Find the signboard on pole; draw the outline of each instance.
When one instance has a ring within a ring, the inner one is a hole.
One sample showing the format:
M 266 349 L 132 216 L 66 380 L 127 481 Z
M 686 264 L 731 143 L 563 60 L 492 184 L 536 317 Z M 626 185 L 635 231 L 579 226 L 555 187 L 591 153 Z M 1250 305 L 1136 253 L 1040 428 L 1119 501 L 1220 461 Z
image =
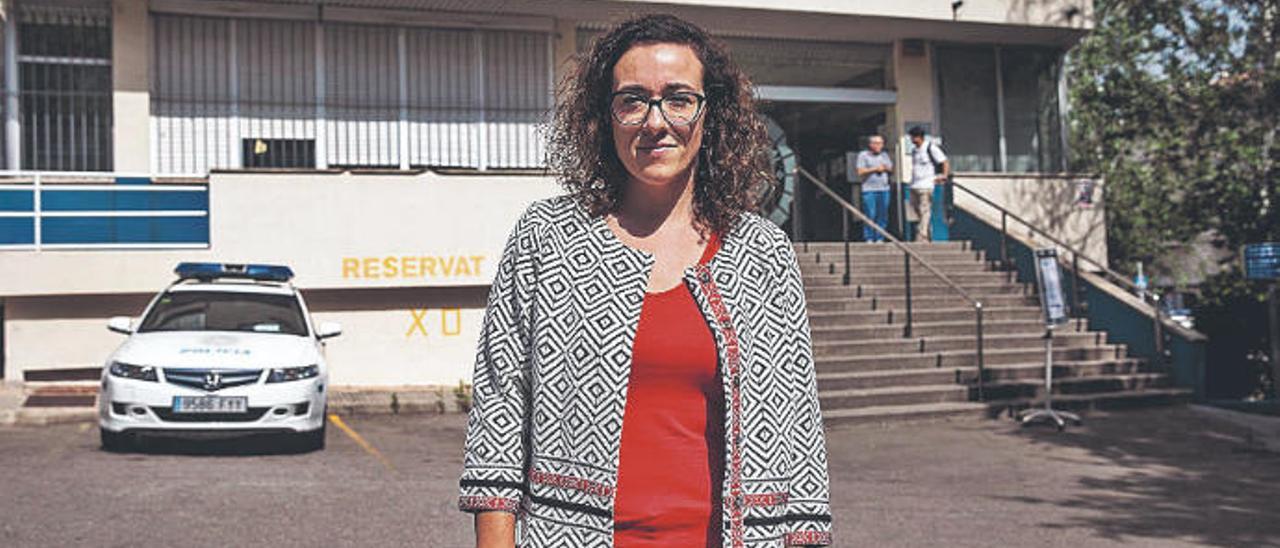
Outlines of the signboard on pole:
M 1061 278 L 1057 256 L 1057 250 L 1053 248 L 1035 249 L 1036 271 L 1041 307 L 1046 326 L 1051 327 L 1068 322 L 1068 313 L 1061 282 Z
M 1244 247 L 1243 255 L 1245 274 L 1246 279 L 1261 280 L 1275 280 L 1280 279 L 1280 242 L 1248 244 Z

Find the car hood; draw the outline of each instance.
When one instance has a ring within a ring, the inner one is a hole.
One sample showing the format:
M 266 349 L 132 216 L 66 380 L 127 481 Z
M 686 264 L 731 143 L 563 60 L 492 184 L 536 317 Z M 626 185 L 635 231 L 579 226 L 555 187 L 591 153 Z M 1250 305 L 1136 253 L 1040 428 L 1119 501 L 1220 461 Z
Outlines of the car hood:
M 319 355 L 313 340 L 307 337 L 289 335 L 221 332 L 151 332 L 133 334 L 113 355 L 113 360 L 139 365 L 163 367 L 223 368 L 227 369 L 285 367 L 308 365 L 318 363 Z

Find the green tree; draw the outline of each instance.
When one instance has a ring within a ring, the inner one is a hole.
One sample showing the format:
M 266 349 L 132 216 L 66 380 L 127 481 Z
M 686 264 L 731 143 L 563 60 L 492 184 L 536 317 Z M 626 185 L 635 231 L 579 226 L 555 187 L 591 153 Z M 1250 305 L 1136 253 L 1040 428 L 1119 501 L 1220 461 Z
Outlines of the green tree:
M 1113 265 L 1128 271 L 1137 260 L 1150 264 L 1174 243 L 1187 243 L 1207 233 L 1235 257 L 1243 243 L 1280 240 L 1280 143 L 1275 142 L 1280 121 L 1280 0 L 1094 0 L 1094 30 L 1069 54 L 1068 73 L 1072 109 L 1069 114 L 1074 170 L 1101 174 L 1107 182 L 1109 248 Z M 1242 282 L 1238 261 L 1228 261 L 1222 273 L 1202 286 L 1201 328 L 1213 337 L 1233 308 L 1254 310 L 1266 291 L 1262 284 Z M 1248 344 L 1263 348 L 1254 336 Z M 1179 272 L 1164 272 L 1177 279 Z

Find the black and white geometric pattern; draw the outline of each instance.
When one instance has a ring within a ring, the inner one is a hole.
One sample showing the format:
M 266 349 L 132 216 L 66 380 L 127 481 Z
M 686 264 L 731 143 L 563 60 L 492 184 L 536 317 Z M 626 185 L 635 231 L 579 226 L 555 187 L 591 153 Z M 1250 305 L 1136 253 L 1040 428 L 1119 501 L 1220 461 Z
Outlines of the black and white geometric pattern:
M 479 340 L 459 505 L 465 511 L 499 510 L 516 512 L 519 523 L 519 547 L 611 547 L 612 514 L 632 349 L 653 257 L 620 242 L 601 218 L 591 217 L 567 196 L 537 201 L 519 219 L 507 243 L 489 297 Z M 683 275 L 715 337 L 726 397 L 724 546 L 830 545 L 830 516 L 826 451 L 800 270 L 790 240 L 777 226 L 754 214 L 743 214 L 705 269 L 691 267 Z

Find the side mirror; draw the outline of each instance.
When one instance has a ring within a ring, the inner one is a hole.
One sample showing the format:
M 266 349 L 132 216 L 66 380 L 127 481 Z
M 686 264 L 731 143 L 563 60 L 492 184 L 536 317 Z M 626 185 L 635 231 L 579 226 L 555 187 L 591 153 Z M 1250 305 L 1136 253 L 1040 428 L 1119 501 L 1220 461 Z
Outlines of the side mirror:
M 342 334 L 342 327 L 340 323 L 334 322 L 321 322 L 316 329 L 316 338 L 322 340 L 334 337 Z
M 117 316 L 109 319 L 107 326 L 109 330 L 120 334 L 131 335 L 133 332 L 133 321 L 130 317 L 124 316 Z

